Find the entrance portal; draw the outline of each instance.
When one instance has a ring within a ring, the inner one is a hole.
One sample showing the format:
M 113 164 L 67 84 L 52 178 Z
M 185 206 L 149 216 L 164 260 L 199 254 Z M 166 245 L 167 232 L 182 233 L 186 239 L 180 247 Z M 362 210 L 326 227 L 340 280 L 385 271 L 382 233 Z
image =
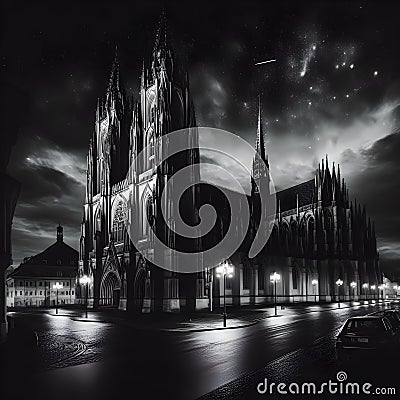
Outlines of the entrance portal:
M 113 271 L 109 271 L 103 278 L 101 283 L 100 292 L 100 300 L 99 304 L 105 306 L 111 306 L 118 307 L 119 305 L 120 294 L 121 286 L 120 279 L 117 273 Z

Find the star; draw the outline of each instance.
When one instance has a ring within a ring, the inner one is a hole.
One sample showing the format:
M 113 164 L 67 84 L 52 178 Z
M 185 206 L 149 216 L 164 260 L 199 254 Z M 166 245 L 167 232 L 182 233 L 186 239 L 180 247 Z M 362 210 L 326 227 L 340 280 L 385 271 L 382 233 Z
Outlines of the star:
M 349 98 L 349 94 L 346 94 L 346 98 Z
M 374 74 L 372 75 L 377 76 L 378 75 L 378 71 L 374 71 Z
M 350 69 L 353 69 L 354 68 L 354 64 L 351 64 L 350 67 Z
M 335 67 L 337 69 L 339 69 L 339 65 L 337 63 Z

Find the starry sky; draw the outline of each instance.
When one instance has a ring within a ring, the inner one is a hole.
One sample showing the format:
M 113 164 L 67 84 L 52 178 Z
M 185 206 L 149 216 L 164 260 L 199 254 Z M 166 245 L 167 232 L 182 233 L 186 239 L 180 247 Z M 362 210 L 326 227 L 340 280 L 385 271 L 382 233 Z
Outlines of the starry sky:
M 1 6 L 1 78 L 25 91 L 31 101 L 7 170 L 23 184 L 13 224 L 13 257 L 15 266 L 25 257 L 41 251 L 55 240 L 55 228 L 59 222 L 65 227 L 65 242 L 78 249 L 85 179 L 85 160 L 89 139 L 93 131 L 96 99 L 104 94 L 116 44 L 119 52 L 122 79 L 128 92 L 137 97 L 142 60 L 149 58 L 161 12 L 165 8 L 175 53 L 188 70 L 198 125 L 227 129 L 254 145 L 257 119 L 257 95 L 261 96 L 263 120 L 271 171 L 277 190 L 312 178 L 319 161 L 328 154 L 330 162 L 339 163 L 352 197 L 366 204 L 368 213 L 375 220 L 382 267 L 392 276 L 400 273 L 399 161 L 400 141 L 400 61 L 398 41 L 400 30 L 398 19 L 400 8 L 394 1 L 325 1 L 313 2 L 217 1 L 187 2 L 180 1 L 158 2 L 106 1 L 30 2 L 17 0 Z M 277 60 L 269 63 L 257 64 L 268 60 Z

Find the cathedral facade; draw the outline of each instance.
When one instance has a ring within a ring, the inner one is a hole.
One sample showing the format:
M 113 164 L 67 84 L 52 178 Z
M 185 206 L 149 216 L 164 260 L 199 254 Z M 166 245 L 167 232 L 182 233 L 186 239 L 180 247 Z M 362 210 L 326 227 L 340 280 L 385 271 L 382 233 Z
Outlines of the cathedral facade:
M 167 210 L 166 218 L 173 221 L 174 217 L 169 197 L 162 198 L 161 194 L 169 179 L 177 170 L 190 166 L 196 182 L 200 178 L 198 140 L 196 129 L 190 129 L 182 139 L 189 150 L 180 153 L 158 166 L 156 161 L 161 151 L 158 139 L 169 132 L 197 126 L 190 92 L 188 75 L 177 62 L 168 43 L 165 27 L 160 26 L 150 64 L 143 66 L 138 102 L 126 93 L 120 81 L 118 59 L 114 60 L 106 95 L 97 104 L 95 127 L 89 146 L 85 203 L 81 230 L 78 278 L 86 274 L 92 282 L 87 286 L 77 287 L 77 302 L 85 303 L 87 287 L 90 307 L 113 306 L 138 312 L 177 311 L 219 307 L 223 302 L 223 280 L 217 278 L 214 268 L 199 268 L 199 273 L 181 274 L 173 271 L 174 260 L 168 252 L 157 254 L 154 250 L 154 234 L 172 248 L 192 246 L 187 250 L 200 253 L 207 245 L 200 239 L 189 245 L 166 226 L 161 214 L 162 206 Z M 257 231 L 262 214 L 259 209 L 257 186 L 253 183 L 251 195 L 238 200 L 251 208 L 251 221 L 244 245 L 226 261 L 234 267 L 234 277 L 227 279 L 225 293 L 228 304 L 241 305 L 273 302 L 273 286 L 270 282 L 270 276 L 274 271 L 282 276 L 277 285 L 278 301 L 284 302 L 317 300 L 330 301 L 337 299 L 339 294 L 359 298 L 363 284 L 378 285 L 382 280 L 379 266 L 374 226 L 366 216 L 365 208 L 349 201 L 349 194 L 339 168 L 329 168 L 327 160 L 319 166 L 314 179 L 277 193 L 277 213 L 272 233 L 265 247 L 257 257 L 249 259 L 247 255 L 247 244 Z M 207 188 L 196 187 L 186 193 L 183 212 L 191 224 L 197 224 L 199 205 L 203 202 L 216 201 L 223 204 L 217 193 Z M 256 140 L 256 149 L 264 163 L 253 162 L 254 181 L 268 180 L 268 161 L 264 141 L 260 107 Z M 140 234 L 134 246 L 124 227 L 129 206 Z M 223 236 L 228 221 L 222 215 L 217 222 L 220 227 L 215 236 Z M 170 268 L 162 269 L 151 262 L 156 258 Z M 336 285 L 337 278 L 343 281 L 342 289 Z

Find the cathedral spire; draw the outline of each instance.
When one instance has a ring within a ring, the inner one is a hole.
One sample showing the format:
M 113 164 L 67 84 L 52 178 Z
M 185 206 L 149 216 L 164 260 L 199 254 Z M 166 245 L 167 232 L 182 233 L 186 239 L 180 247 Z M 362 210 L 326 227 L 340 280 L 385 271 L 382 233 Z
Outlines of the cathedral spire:
M 152 57 L 151 68 L 153 80 L 159 77 L 160 73 L 164 73 L 164 75 L 168 76 L 168 79 L 172 80 L 173 73 L 174 67 L 173 56 L 169 41 L 169 36 L 167 26 L 167 21 L 165 11 L 161 15 L 159 25 L 156 33 L 156 37 Z
M 161 14 L 159 25 L 157 30 L 155 43 L 154 48 L 154 53 L 161 49 L 165 49 L 167 46 L 167 23 L 166 14 L 164 10 Z
M 142 67 L 141 82 L 141 89 L 144 90 L 146 86 L 146 73 L 145 64 L 145 60 L 143 59 Z
M 120 89 L 120 83 L 119 70 L 118 49 L 116 44 L 115 48 L 115 51 L 114 58 L 111 69 L 111 75 L 110 73 L 109 83 L 107 91 L 107 97 L 111 94 L 119 93 Z
M 258 118 L 257 129 L 256 146 L 256 150 L 257 152 L 260 156 L 263 161 L 268 165 L 266 154 L 265 146 L 263 129 L 262 124 L 261 102 L 261 98 L 259 94 L 258 99 Z
M 125 104 L 125 97 L 123 89 L 120 80 L 120 75 L 118 53 L 118 49 L 115 45 L 115 51 L 114 58 L 112 64 L 108 87 L 105 102 L 105 108 L 109 110 L 115 110 L 113 115 L 117 115 L 119 119 L 122 114 Z

